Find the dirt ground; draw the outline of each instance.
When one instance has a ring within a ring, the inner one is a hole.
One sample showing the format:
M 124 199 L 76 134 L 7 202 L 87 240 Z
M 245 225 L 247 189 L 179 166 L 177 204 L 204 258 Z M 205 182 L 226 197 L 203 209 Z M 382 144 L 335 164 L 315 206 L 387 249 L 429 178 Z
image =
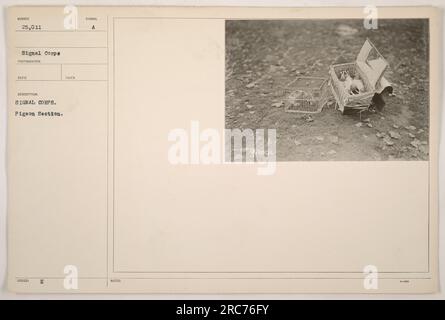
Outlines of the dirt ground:
M 277 161 L 305 160 L 427 160 L 429 123 L 428 24 L 426 20 L 379 20 L 378 30 L 365 30 L 362 20 L 284 21 L 226 21 L 226 107 L 225 122 L 226 128 L 252 129 L 273 128 L 277 130 Z M 342 115 L 333 104 L 328 105 L 318 114 L 289 113 L 275 104 L 285 99 L 282 89 L 298 76 L 327 77 L 330 64 L 354 61 L 366 38 L 370 39 L 389 63 L 390 68 L 384 75 L 392 84 L 395 96 L 384 96 L 386 104 L 381 112 L 364 112 L 360 118 L 359 114 Z

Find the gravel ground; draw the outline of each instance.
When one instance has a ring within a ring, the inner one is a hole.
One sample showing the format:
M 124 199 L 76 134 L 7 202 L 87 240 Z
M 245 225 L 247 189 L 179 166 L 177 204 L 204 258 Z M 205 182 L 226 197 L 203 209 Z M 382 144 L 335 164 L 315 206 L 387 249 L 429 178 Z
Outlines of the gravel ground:
M 230 21 L 226 21 L 226 99 L 225 122 L 226 128 L 252 129 L 273 128 L 277 130 L 277 161 L 312 160 L 318 161 L 329 160 L 428 160 L 429 100 L 428 24 L 426 20 L 379 20 L 378 30 L 364 30 L 362 20 Z M 318 114 L 288 113 L 276 103 L 284 100 L 283 87 L 299 76 L 328 77 L 329 66 L 334 63 L 354 61 L 366 38 L 370 39 L 389 63 L 390 68 L 384 75 L 393 85 L 395 96 L 384 96 L 386 104 L 383 110 L 374 113 L 366 112 L 360 117 L 357 113 L 342 115 L 333 103 L 328 105 Z

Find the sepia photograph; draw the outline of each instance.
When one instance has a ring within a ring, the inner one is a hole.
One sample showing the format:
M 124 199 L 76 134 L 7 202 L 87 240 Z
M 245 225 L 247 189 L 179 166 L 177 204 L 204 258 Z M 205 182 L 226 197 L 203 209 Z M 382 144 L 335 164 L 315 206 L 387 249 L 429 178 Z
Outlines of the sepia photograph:
M 429 36 L 428 19 L 380 19 L 376 25 L 367 26 L 362 19 L 343 20 L 226 20 L 226 60 L 225 127 L 229 129 L 249 130 L 276 129 L 276 161 L 371 161 L 390 160 L 415 161 L 429 159 Z
M 3 6 L 0 28 L 5 40 L 0 49 L 3 107 L 0 170 L 0 299 L 24 299 L 131 298 L 196 297 L 253 299 L 251 303 L 174 302 L 160 310 L 173 317 L 227 318 L 280 316 L 290 312 L 271 303 L 254 301 L 259 295 L 273 299 L 374 299 L 378 295 L 386 298 L 443 298 L 445 248 L 439 241 L 444 232 L 439 213 L 445 202 L 439 191 L 445 178 L 442 158 L 445 139 L 443 105 L 443 5 L 384 6 L 355 2 L 309 7 L 307 2 L 209 5 L 78 5 L 74 2 L 48 6 L 20 5 L 20 0 L 4 0 L 18 5 Z

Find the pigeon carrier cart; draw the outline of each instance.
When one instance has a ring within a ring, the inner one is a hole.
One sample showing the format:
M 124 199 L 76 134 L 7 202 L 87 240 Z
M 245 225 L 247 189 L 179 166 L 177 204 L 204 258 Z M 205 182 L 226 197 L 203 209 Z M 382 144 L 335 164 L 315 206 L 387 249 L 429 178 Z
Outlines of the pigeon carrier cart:
M 361 111 L 368 110 L 372 103 L 374 95 L 382 93 L 387 88 L 392 88 L 389 82 L 383 76 L 389 65 L 383 56 L 379 52 L 369 39 L 367 39 L 361 49 L 357 57 L 355 62 L 331 65 L 329 71 L 330 76 L 329 85 L 336 102 L 336 107 L 343 113 L 349 110 L 354 110 Z M 346 70 L 352 78 L 352 76 L 358 77 L 363 83 L 364 87 L 363 91 L 356 94 L 351 93 L 345 87 L 344 82 L 340 80 L 340 73 Z

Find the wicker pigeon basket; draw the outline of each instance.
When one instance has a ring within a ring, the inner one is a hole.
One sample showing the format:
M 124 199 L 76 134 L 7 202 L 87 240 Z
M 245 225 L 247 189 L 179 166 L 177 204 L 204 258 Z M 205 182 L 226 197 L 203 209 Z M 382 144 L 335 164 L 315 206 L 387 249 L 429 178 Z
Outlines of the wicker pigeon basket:
M 383 56 L 379 52 L 369 39 L 367 39 L 361 49 L 355 61 L 350 63 L 339 64 L 331 65 L 329 72 L 330 75 L 329 84 L 332 93 L 336 101 L 338 109 L 343 113 L 349 109 L 361 110 L 369 108 L 375 93 L 380 93 L 384 87 L 391 86 L 383 76 L 389 65 Z M 361 80 L 363 84 L 363 90 L 354 95 L 345 87 L 344 82 L 340 80 L 340 74 L 345 71 L 350 75 L 354 76 Z

